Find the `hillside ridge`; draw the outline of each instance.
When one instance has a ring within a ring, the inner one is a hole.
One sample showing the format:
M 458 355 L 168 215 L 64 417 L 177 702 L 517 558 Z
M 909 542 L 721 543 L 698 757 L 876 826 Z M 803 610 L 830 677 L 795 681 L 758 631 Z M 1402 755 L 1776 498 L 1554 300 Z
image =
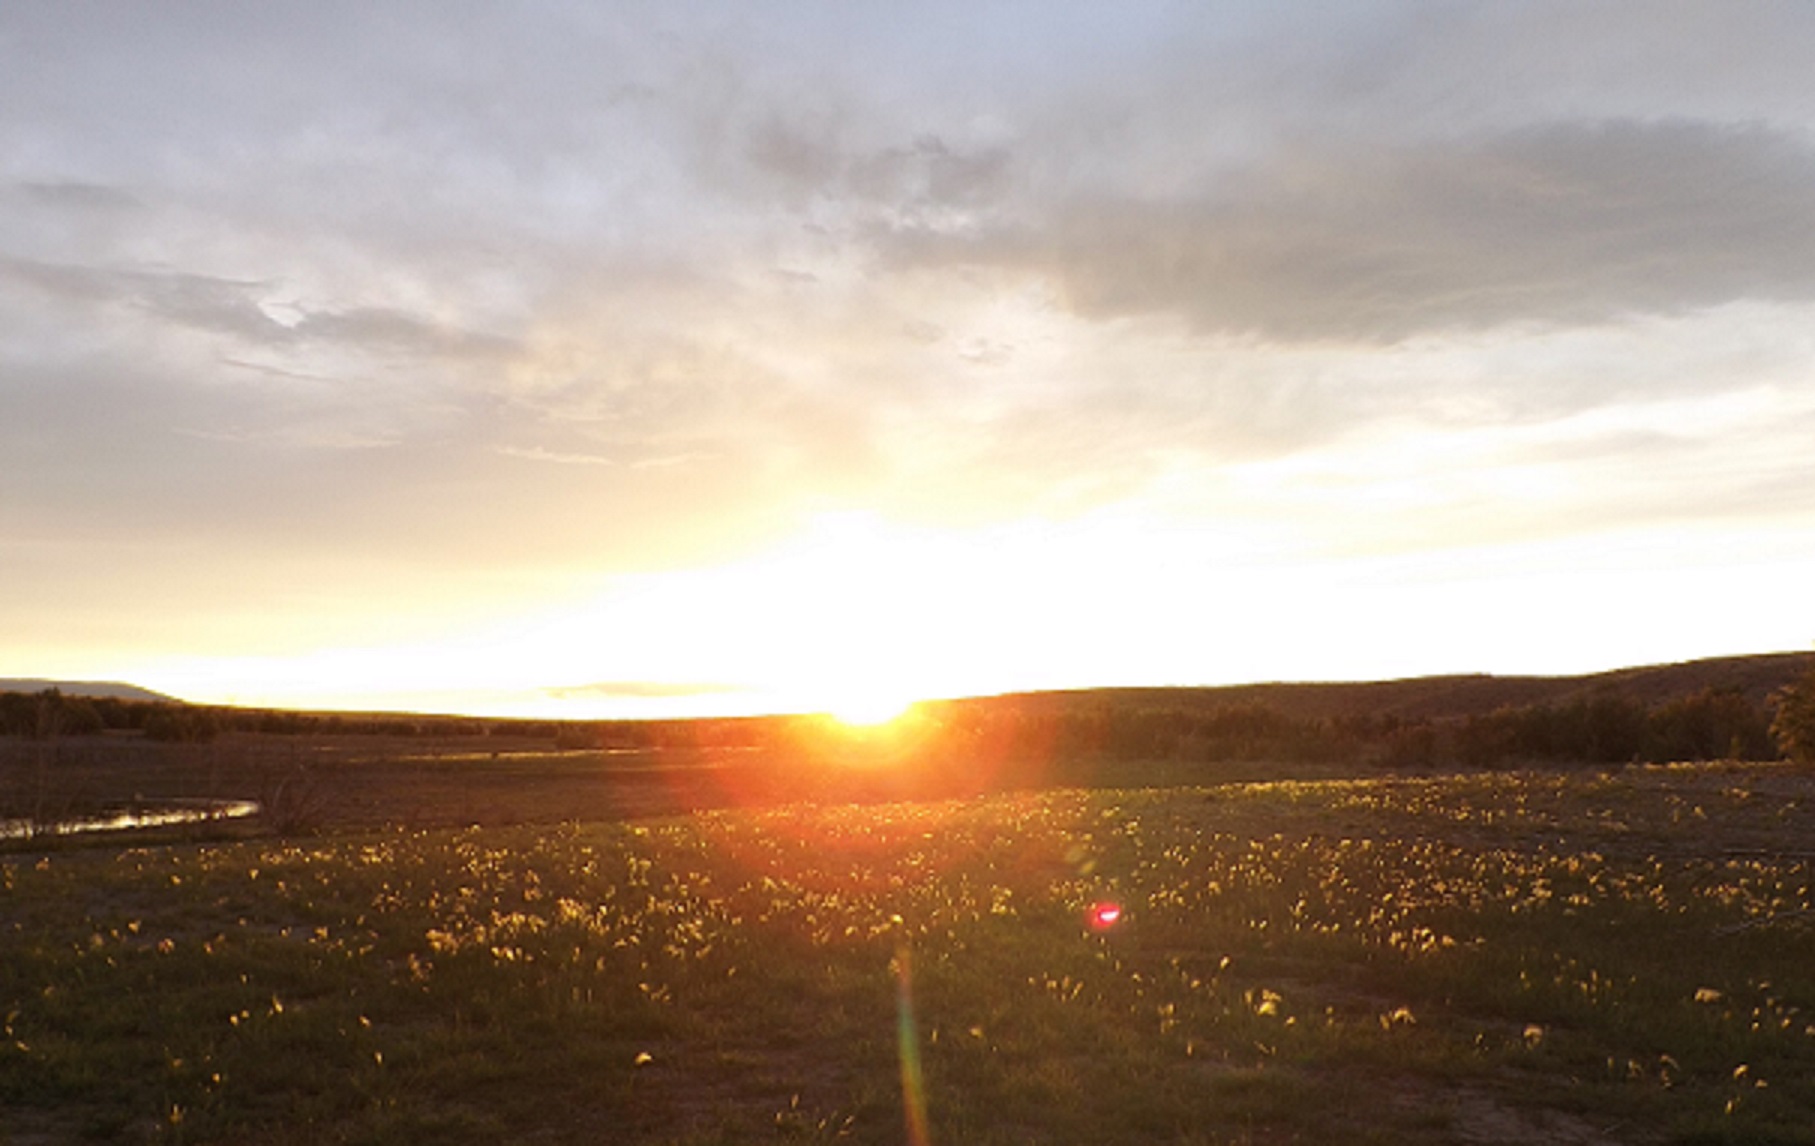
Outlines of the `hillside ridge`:
M 950 702 L 960 704 L 1013 700 L 1032 707 L 1071 708 L 1091 704 L 1209 710 L 1253 705 L 1298 718 L 1327 718 L 1364 715 L 1424 719 L 1459 718 L 1486 714 L 1505 707 L 1560 705 L 1601 697 L 1615 697 L 1653 705 L 1709 689 L 1731 689 L 1758 705 L 1815 666 L 1815 652 L 1789 652 L 1709 658 L 1564 676 L 1457 674 L 1362 682 L 1271 682 L 1218 686 L 1117 687 L 1005 694 Z
M 0 678 L 0 693 L 38 693 L 53 689 L 66 696 L 158 702 L 181 703 L 173 697 L 134 685 L 120 682 L 76 681 L 30 678 Z

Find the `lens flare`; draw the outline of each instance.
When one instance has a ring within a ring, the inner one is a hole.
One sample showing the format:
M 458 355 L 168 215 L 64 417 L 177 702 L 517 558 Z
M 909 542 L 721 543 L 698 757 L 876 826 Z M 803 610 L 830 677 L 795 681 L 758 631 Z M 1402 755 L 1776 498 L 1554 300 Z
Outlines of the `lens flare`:
M 908 1146 L 926 1146 L 930 1145 L 917 1028 L 913 1012 L 911 955 L 904 943 L 897 950 L 896 960 L 898 1015 L 898 1045 Z

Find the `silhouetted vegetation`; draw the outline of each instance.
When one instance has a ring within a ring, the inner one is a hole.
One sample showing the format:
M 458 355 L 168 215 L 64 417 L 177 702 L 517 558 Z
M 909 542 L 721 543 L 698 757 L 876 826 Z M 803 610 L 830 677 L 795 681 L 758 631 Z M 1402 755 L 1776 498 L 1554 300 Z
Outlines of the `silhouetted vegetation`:
M 1796 681 L 1781 690 L 1772 697 L 1775 713 L 1771 731 L 1784 755 L 1800 762 L 1815 763 L 1815 668 L 1811 668 Z
M 206 743 L 212 741 L 219 732 L 219 722 L 212 711 L 207 709 L 192 709 L 159 704 L 144 718 L 143 731 L 147 738 L 155 741 L 181 743 Z
M 1255 703 L 1208 711 L 1153 706 L 1131 709 L 1098 704 L 1056 709 L 996 702 L 958 702 L 932 708 L 936 719 L 944 716 L 947 747 L 984 755 L 1025 753 L 1096 757 L 1109 760 L 1164 759 L 1207 762 L 1280 759 L 1316 761 L 1344 760 L 1390 767 L 1489 767 L 1715 760 L 1765 760 L 1778 758 L 1766 709 L 1736 691 L 1708 688 L 1653 707 L 1618 695 L 1578 700 L 1559 705 L 1506 706 L 1490 713 L 1459 718 L 1408 718 L 1360 714 L 1325 718 L 1295 717 Z
M 32 694 L 18 693 L 0 693 L 0 733 L 37 740 L 46 740 L 68 735 L 84 735 L 99 731 L 104 723 L 95 703 L 86 698 L 64 696 L 57 690 L 51 689 Z

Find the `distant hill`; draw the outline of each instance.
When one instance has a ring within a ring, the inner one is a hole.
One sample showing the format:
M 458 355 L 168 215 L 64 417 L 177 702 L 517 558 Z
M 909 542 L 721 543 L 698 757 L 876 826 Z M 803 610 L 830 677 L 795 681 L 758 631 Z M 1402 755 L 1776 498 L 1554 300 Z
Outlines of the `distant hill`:
M 1608 695 L 1652 706 L 1711 688 L 1736 690 L 1756 705 L 1815 666 L 1815 652 L 1725 657 L 1572 676 L 1498 676 L 1479 673 L 1372 682 L 1272 683 L 1211 687 L 1111 688 L 1017 694 L 952 703 L 982 703 L 1011 698 L 1026 710 L 1065 711 L 1087 706 L 1207 711 L 1257 704 L 1297 719 L 1325 719 L 1341 716 L 1395 716 L 1407 719 L 1442 719 L 1484 715 L 1500 708 L 1564 704 Z
M 54 689 L 67 696 L 119 699 L 123 700 L 180 703 L 175 698 L 136 686 L 114 682 L 65 681 L 41 679 L 0 678 L 0 693 L 36 693 Z

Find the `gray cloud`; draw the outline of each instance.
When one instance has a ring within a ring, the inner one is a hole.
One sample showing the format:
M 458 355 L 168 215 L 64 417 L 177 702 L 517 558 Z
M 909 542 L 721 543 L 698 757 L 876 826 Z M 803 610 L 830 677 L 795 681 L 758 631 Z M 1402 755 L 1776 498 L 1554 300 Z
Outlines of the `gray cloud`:
M 273 283 L 183 272 L 126 270 L 0 258 L 0 279 L 26 285 L 65 301 L 94 304 L 127 304 L 158 321 L 231 337 L 245 343 L 276 347 L 324 346 L 365 351 L 401 351 L 463 358 L 507 356 L 518 349 L 513 339 L 488 333 L 463 330 L 388 307 L 356 307 L 314 310 L 293 307 L 294 321 L 281 322 L 259 304 L 276 293 Z
M 1272 338 L 1391 341 L 1426 333 L 1523 323 L 1593 324 L 1642 313 L 1676 313 L 1746 299 L 1800 303 L 1815 298 L 1815 151 L 1801 138 L 1761 127 L 1624 121 L 1589 125 L 1556 123 L 1485 138 L 1363 152 L 1327 144 L 1282 155 L 1182 199 L 1103 198 L 1059 203 L 1031 220 L 950 232 L 911 227 L 885 231 L 878 242 L 896 266 L 975 265 L 1036 273 L 1053 280 L 1069 308 L 1096 319 L 1145 314 L 1176 314 L 1201 331 Z
M 87 213 L 124 211 L 143 206 L 137 198 L 118 188 L 87 182 L 64 180 L 60 181 L 37 182 L 27 181 L 17 185 L 19 191 L 28 199 L 38 205 Z
M 885 209 L 897 217 L 921 218 L 928 210 L 973 207 L 996 202 L 1009 189 L 1012 167 L 1010 151 L 1000 146 L 968 147 L 953 145 L 936 133 L 921 134 L 909 142 L 849 153 L 836 139 L 821 135 L 816 137 L 774 118 L 752 126 L 745 154 L 758 172 L 778 180 L 797 196 L 816 196 L 845 205 L 856 204 Z
M 482 331 L 465 330 L 388 307 L 356 307 L 343 310 L 308 312 L 289 330 L 299 340 L 447 356 L 469 364 L 475 359 L 503 359 L 521 350 L 515 339 Z

